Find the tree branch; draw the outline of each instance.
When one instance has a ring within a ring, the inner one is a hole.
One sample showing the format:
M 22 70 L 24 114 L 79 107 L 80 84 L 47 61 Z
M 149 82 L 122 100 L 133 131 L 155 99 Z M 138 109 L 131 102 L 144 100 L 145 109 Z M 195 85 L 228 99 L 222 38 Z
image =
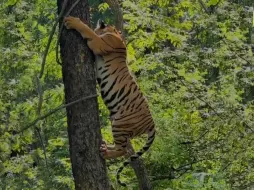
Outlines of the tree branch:
M 139 189 L 151 190 L 152 188 L 152 186 L 148 177 L 146 168 L 145 167 L 144 163 L 141 157 L 140 158 L 136 160 L 131 162 L 130 164 L 131 166 L 134 170 L 137 177 L 138 182 L 139 186 Z M 129 159 L 129 156 L 135 154 L 135 151 L 133 147 L 130 142 L 127 145 L 127 150 L 128 154 L 125 158 Z
M 37 90 L 39 98 L 37 112 L 37 114 L 40 118 L 41 114 L 41 110 L 43 102 L 43 93 L 42 86 L 40 80 L 40 78 L 38 77 L 36 77 L 37 86 Z M 42 137 L 41 132 L 40 134 L 40 129 L 37 127 L 35 127 L 35 129 L 38 135 L 43 151 L 44 155 L 45 162 L 47 169 L 48 167 L 48 163 L 47 159 L 46 150 Z
M 204 9 L 207 14 L 211 14 L 210 13 L 206 6 L 202 0 L 198 0 L 199 2 L 199 3 L 203 9 Z
M 40 72 L 39 77 L 40 78 L 42 78 L 43 75 L 46 62 L 46 60 L 50 46 L 54 34 L 59 21 L 62 17 L 67 4 L 68 0 L 64 0 L 64 2 L 62 8 L 62 9 L 59 15 L 55 21 L 55 22 L 52 28 L 49 38 L 46 48 L 43 55 L 42 63 Z
M 39 77 L 36 77 L 37 89 L 37 91 L 39 98 L 37 112 L 37 113 L 40 117 L 41 111 L 43 100 L 43 92 L 41 84 L 40 79 Z
M 75 101 L 71 102 L 67 104 L 62 105 L 56 108 L 42 116 L 39 117 L 33 121 L 33 122 L 26 126 L 18 132 L 16 133 L 21 133 L 29 128 L 33 126 L 39 121 L 44 119 L 58 111 L 62 109 L 73 105 L 79 102 L 92 98 L 99 96 L 96 94 L 97 95 L 92 95 L 84 97 Z

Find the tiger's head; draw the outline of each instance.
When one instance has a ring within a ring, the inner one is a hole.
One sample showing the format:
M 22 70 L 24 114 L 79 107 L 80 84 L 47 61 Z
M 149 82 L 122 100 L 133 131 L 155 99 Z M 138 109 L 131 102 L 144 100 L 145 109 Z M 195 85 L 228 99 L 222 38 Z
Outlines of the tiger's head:
M 119 31 L 113 26 L 105 24 L 104 21 L 103 21 L 99 19 L 97 23 L 97 25 L 94 31 L 97 35 L 101 35 L 105 33 L 111 33 L 115 34 L 121 38 L 122 38 L 121 33 L 120 31 Z

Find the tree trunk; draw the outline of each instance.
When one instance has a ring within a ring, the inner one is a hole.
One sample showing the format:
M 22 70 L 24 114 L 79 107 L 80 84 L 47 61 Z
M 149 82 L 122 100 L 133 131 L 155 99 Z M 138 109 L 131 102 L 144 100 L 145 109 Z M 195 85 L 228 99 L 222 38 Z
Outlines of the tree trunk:
M 105 160 L 100 155 L 100 150 L 99 150 L 102 139 L 101 138 L 97 98 L 90 98 L 92 99 L 85 100 L 66 108 L 67 113 L 68 133 L 70 148 L 70 155 L 72 166 L 72 170 L 75 183 L 75 190 L 105 190 L 110 189 L 106 169 Z M 79 33 L 73 30 L 67 30 L 64 28 L 60 37 L 60 43 L 62 63 L 62 70 L 66 104 L 84 97 L 96 94 L 96 84 L 93 53 L 89 49 Z M 89 24 L 89 11 L 88 0 L 81 0 L 69 15 L 77 17 Z M 67 12 L 76 0 L 68 0 L 65 12 Z M 58 0 L 58 14 L 60 11 L 63 0 Z M 60 26 L 62 23 L 62 19 L 60 19 Z
M 130 164 L 134 170 L 138 180 L 139 185 L 139 189 L 142 190 L 152 190 L 152 186 L 148 177 L 147 171 L 145 167 L 145 165 L 142 158 L 140 158 L 136 160 L 131 162 Z M 129 143 L 127 146 L 128 152 L 131 152 L 133 155 L 135 152 L 131 144 Z
M 111 7 L 115 14 L 113 15 L 115 15 L 114 19 L 115 17 L 115 23 L 114 21 L 116 29 L 122 32 L 122 33 L 124 32 L 123 29 L 123 15 L 121 7 L 118 0 L 105 0 L 106 3 Z

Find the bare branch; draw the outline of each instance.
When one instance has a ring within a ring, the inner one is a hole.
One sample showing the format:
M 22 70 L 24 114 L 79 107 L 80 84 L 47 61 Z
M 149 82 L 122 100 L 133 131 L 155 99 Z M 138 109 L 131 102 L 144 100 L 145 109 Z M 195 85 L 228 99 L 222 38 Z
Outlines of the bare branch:
M 40 116 L 42 106 L 43 100 L 43 92 L 41 84 L 40 79 L 39 77 L 36 77 L 37 87 L 37 91 L 39 98 L 37 112 L 38 115 Z
M 45 162 L 45 166 L 46 164 L 47 169 L 49 169 L 48 165 L 48 161 L 46 152 L 46 148 L 43 141 L 42 136 L 40 132 L 40 129 L 37 127 L 35 127 L 35 129 L 38 135 L 42 148 L 44 156 Z
M 39 98 L 37 112 L 37 114 L 40 118 L 41 114 L 41 110 L 43 102 L 43 93 L 42 86 L 40 80 L 40 78 L 38 77 L 36 77 L 37 87 L 37 91 Z M 43 151 L 46 167 L 48 168 L 48 163 L 47 159 L 46 150 L 42 137 L 41 132 L 40 134 L 40 129 L 37 127 L 35 127 L 35 129 L 38 135 Z
M 46 114 L 42 116 L 39 117 L 33 121 L 33 122 L 26 126 L 18 132 L 16 133 L 21 133 L 26 130 L 33 126 L 39 121 L 44 119 L 58 111 L 62 109 L 73 105 L 79 102 L 92 98 L 99 96 L 96 94 L 97 95 L 92 95 L 84 97 L 75 101 L 71 102 L 67 104 L 62 105 L 52 110 Z
M 61 12 L 60 13 L 58 17 L 55 21 L 55 23 L 52 28 L 49 38 L 46 48 L 43 55 L 42 63 L 40 72 L 39 77 L 40 78 L 42 78 L 43 75 L 46 62 L 46 60 L 50 46 L 54 34 L 59 21 L 62 17 L 67 4 L 68 0 L 64 0 L 64 1 Z

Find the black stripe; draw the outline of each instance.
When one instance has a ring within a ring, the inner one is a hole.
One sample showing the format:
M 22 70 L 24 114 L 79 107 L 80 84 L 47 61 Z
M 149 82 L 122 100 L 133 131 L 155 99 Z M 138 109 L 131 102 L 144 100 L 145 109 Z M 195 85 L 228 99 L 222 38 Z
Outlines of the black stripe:
M 123 131 L 121 128 L 116 128 L 114 124 L 112 127 L 112 130 L 113 136 L 118 134 L 115 133 L 121 133 L 121 136 Z M 121 126 L 123 125 L 118 125 Z
M 130 76 L 130 74 L 128 73 L 122 77 L 119 82 L 123 81 L 126 77 Z
M 126 52 L 126 47 L 122 48 L 115 48 L 113 47 L 102 38 L 100 39 L 106 43 L 104 44 L 106 44 L 110 47 L 115 50 L 124 50 L 124 52 L 120 52 L 118 53 L 122 53 Z M 102 52 L 108 52 L 106 53 L 113 52 L 117 53 L 119 52 L 113 51 L 109 51 L 103 50 L 101 49 Z M 110 34 L 109 33 L 109 35 L 110 35 Z
M 139 157 L 140 156 L 144 153 L 140 151 L 136 153 Z
M 100 48 L 101 52 L 106 52 L 101 48 Z
M 119 49 L 123 50 L 126 50 L 126 48 L 113 48 L 116 49 L 121 50 Z
M 138 130 L 135 131 L 136 135 L 137 136 L 138 136 L 145 133 L 146 132 L 145 125 L 147 124 L 143 123 L 145 124 L 139 126 Z M 148 122 L 150 122 L 149 120 Z
M 154 137 L 149 144 L 149 147 L 154 143 L 152 142 L 156 139 Z
M 119 92 L 118 97 L 117 95 L 118 99 L 123 93 L 125 89 L 125 85 L 124 88 L 123 86 Z
M 138 95 L 129 103 L 131 104 L 132 103 L 139 97 L 140 93 L 138 93 Z M 137 87 L 137 86 L 136 85 L 136 87 Z M 135 105 L 135 104 L 134 103 L 134 105 Z M 133 107 L 132 106 L 132 108 L 133 108 Z
M 118 51 L 122 49 L 117 50 L 118 49 L 115 49 L 116 51 L 113 50 L 109 52 L 114 53 L 119 53 L 123 54 L 123 52 L 126 56 L 126 49 L 123 49 L 125 51 Z
M 143 150 L 146 151 L 150 148 L 150 146 L 148 147 L 143 147 Z
M 105 92 L 105 95 L 103 92 L 102 97 L 103 99 L 108 96 L 109 92 L 112 90 L 116 83 L 118 78 L 118 75 L 112 84 L 109 88 L 107 92 Z
M 123 68 L 119 70 L 119 73 L 124 69 L 127 67 L 123 67 Z
M 120 145 L 121 145 L 127 142 L 126 138 L 125 140 L 114 140 L 114 143 Z
M 103 67 L 99 67 L 98 70 L 101 70 L 102 68 Z
M 135 125 L 142 126 L 149 125 L 145 123 L 149 122 L 148 123 L 152 121 L 151 117 L 150 117 L 144 121 L 144 119 L 143 119 L 140 121 L 136 123 L 133 124 Z M 144 127 L 140 128 L 141 129 L 137 132 L 140 132 L 143 128 Z M 140 123 L 141 122 L 143 123 Z
M 126 109 L 126 111 L 129 109 L 130 105 L 129 103 Z
M 118 137 L 127 137 L 128 136 L 128 133 L 126 132 L 124 134 L 122 133 L 121 134 L 114 134 L 114 133 L 117 133 L 116 131 L 115 132 L 113 130 L 112 133 L 113 133 L 114 141 L 122 141 L 117 139 Z M 123 142 L 126 142 L 126 140 L 124 140 Z M 119 133 L 119 132 L 118 132 Z
M 108 105 L 109 104 L 115 99 L 118 92 L 117 90 L 110 98 L 111 99 L 106 100 L 105 103 L 106 104 Z
M 154 121 L 153 120 L 151 116 L 152 115 L 147 115 L 150 116 L 149 118 L 142 123 L 138 125 L 142 126 L 147 122 L 149 121 L 150 122 Z M 146 125 L 148 125 L 147 123 Z
M 130 159 L 132 161 L 136 160 L 139 156 L 131 156 Z
M 103 80 L 107 79 L 111 74 L 109 74 L 107 75 L 101 79 Z
M 103 35 L 112 37 L 114 36 L 115 38 L 116 36 L 110 33 L 108 33 Z M 111 46 L 109 46 L 113 48 L 113 49 L 126 50 L 126 47 L 122 48 L 114 48 Z M 122 39 L 120 37 L 119 40 L 122 40 L 120 41 L 124 44 Z M 103 38 L 102 40 L 104 41 Z M 106 42 L 105 41 L 105 43 L 106 43 Z
M 130 99 L 126 99 L 126 100 L 123 105 L 123 107 L 126 105 L 129 100 Z
M 131 92 L 132 89 L 130 88 L 128 92 L 118 101 L 121 102 L 127 97 L 128 97 Z M 124 104 L 125 105 L 127 102 Z
M 146 114 L 139 114 L 141 115 L 137 114 L 139 115 L 135 114 L 138 112 L 134 112 L 133 114 L 130 114 L 127 116 L 132 116 L 133 115 L 133 117 L 129 118 L 128 118 L 124 120 L 123 119 L 127 117 L 123 117 L 119 119 L 115 119 L 117 122 L 117 120 L 121 120 L 121 122 L 127 121 L 138 117 L 144 116 Z
M 146 144 L 147 146 L 151 146 L 152 142 L 153 144 L 154 138 L 150 139 Z
M 110 113 L 110 117 L 111 116 L 117 113 L 117 111 L 111 111 Z
M 103 74 L 109 70 L 107 69 L 104 70 L 104 72 L 103 70 L 101 74 Z
M 152 120 L 151 116 L 149 115 L 145 116 L 147 117 L 141 118 L 141 120 L 134 123 L 124 124 L 127 126 L 132 125 L 130 126 L 136 125 L 141 126 L 145 123 L 150 120 Z M 121 126 L 122 124 L 118 125 L 113 125 L 115 126 L 118 127 L 116 126 Z M 140 122 L 144 122 L 140 124 L 139 125 Z M 147 119 L 145 118 L 150 117 Z M 122 119 L 117 119 L 120 120 Z
M 99 78 L 97 78 L 98 85 L 99 84 L 101 83 L 101 79 Z
M 126 63 L 126 60 L 118 62 L 118 64 L 122 63 Z
M 106 82 L 105 82 L 101 84 L 101 88 L 104 88 L 108 82 L 107 80 Z
M 154 138 L 155 134 L 155 130 L 154 133 L 150 136 L 149 136 L 148 140 L 152 140 L 150 139 Z
M 111 74 L 112 76 L 118 69 L 118 68 L 114 70 Z
M 106 44 L 113 49 L 116 49 L 109 44 L 102 38 L 100 39 L 106 43 L 104 44 Z
M 151 146 L 155 138 L 153 138 L 153 140 L 152 138 L 150 142 L 146 142 L 148 143 L 146 144 L 149 148 Z
M 138 86 L 136 85 L 133 91 L 134 93 L 138 88 Z
M 131 93 L 131 87 L 128 92 L 117 102 L 116 101 L 115 105 L 111 106 L 108 107 L 109 110 L 113 109 L 121 102 Z
M 140 103 L 135 109 L 138 109 L 142 104 L 145 100 L 145 98 L 143 98 L 143 99 Z
M 125 76 L 125 74 L 126 72 L 128 76 L 128 70 L 126 71 L 121 74 L 122 76 L 119 81 L 119 84 Z
M 121 55 L 122 56 L 118 56 L 104 62 L 106 63 L 110 62 L 118 58 L 122 58 L 125 59 L 126 57 L 124 55 L 124 57 Z
M 139 110 L 135 112 L 127 115 L 125 115 L 122 117 L 118 119 L 114 119 L 117 120 L 121 120 L 127 117 L 135 114 L 141 110 Z M 127 99 L 125 103 L 129 100 Z M 122 113 L 124 110 L 120 113 L 122 114 Z M 124 103 L 123 107 L 125 105 Z

